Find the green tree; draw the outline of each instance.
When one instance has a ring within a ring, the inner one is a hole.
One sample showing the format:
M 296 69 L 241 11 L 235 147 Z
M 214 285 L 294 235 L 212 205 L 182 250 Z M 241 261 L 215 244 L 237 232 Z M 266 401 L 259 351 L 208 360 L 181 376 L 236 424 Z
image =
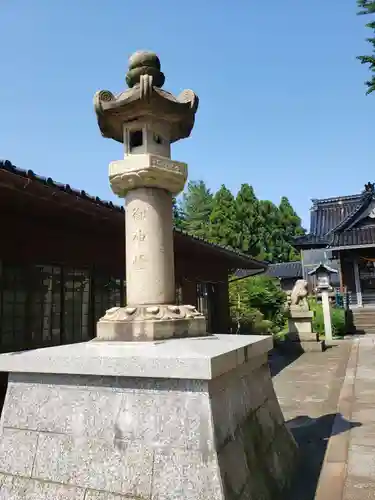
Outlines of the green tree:
M 271 326 L 269 322 L 264 320 L 262 313 L 258 310 L 252 307 L 249 302 L 249 296 L 248 291 L 246 280 L 237 280 L 231 283 L 230 282 L 229 291 L 230 315 L 232 324 L 231 332 L 237 334 L 262 333 L 268 333 Z
M 236 198 L 236 214 L 238 226 L 238 231 L 236 237 L 236 248 L 241 251 L 254 257 L 258 256 L 262 254 L 262 247 L 260 239 L 260 223 L 259 202 L 254 192 L 253 187 L 248 184 L 242 184 Z
M 277 333 L 283 329 L 285 322 L 285 309 L 286 295 L 282 290 L 277 280 L 264 276 L 256 276 L 230 282 L 229 290 L 230 306 L 230 312 L 233 326 L 232 331 L 236 333 Z
M 302 227 L 300 218 L 294 210 L 287 197 L 282 197 L 279 206 L 280 225 L 285 243 L 283 251 L 283 257 L 285 257 L 284 261 L 300 260 L 300 254 L 293 246 L 294 238 L 297 236 L 301 236 L 305 234 L 305 231 Z
M 183 229 L 184 221 L 184 215 L 179 200 L 176 199 L 176 197 L 173 197 L 173 221 L 174 227 L 178 228 L 179 229 Z
M 286 196 L 282 198 L 279 207 L 267 200 L 258 200 L 252 187 L 248 184 L 242 184 L 235 199 L 230 191 L 224 185 L 213 195 L 202 180 L 197 182 L 189 182 L 188 187 L 182 198 L 182 203 L 174 202 L 174 219 L 176 227 L 180 227 L 193 235 L 207 239 L 216 243 L 226 245 L 252 256 L 258 258 L 272 262 L 280 262 L 300 259 L 293 246 L 293 238 L 304 233 L 300 220 Z
M 187 191 L 183 193 L 181 208 L 182 224 L 182 228 L 191 234 L 198 237 L 207 238 L 208 236 L 208 227 L 212 208 L 213 198 L 212 194 L 203 181 L 190 181 L 188 184 Z
M 300 256 L 293 246 L 294 237 L 305 233 L 301 225 L 301 221 L 294 210 L 287 198 L 283 197 L 278 207 L 269 200 L 259 200 L 260 232 L 259 237 L 262 247 L 261 255 L 263 259 L 272 263 L 299 260 Z
M 209 239 L 216 243 L 234 248 L 237 248 L 238 238 L 237 234 L 239 229 L 238 225 L 235 200 L 231 192 L 223 185 L 216 193 L 213 199 L 212 210 L 209 221 Z
M 366 23 L 366 27 L 372 30 L 374 36 L 366 40 L 371 44 L 372 55 L 359 56 L 358 58 L 362 64 L 369 65 L 369 69 L 372 74 L 371 79 L 365 82 L 368 89 L 366 93 L 369 94 L 375 91 L 375 19 L 374 19 L 367 24 Z M 358 7 L 362 9 L 357 13 L 360 15 L 375 15 L 375 0 L 357 0 Z
M 260 232 L 259 236 L 262 247 L 261 254 L 262 258 L 272 263 L 277 262 L 281 262 L 289 259 L 285 259 L 285 242 L 283 232 L 280 226 L 280 215 L 278 207 L 275 204 L 268 200 L 260 200 L 259 204 L 260 224 Z

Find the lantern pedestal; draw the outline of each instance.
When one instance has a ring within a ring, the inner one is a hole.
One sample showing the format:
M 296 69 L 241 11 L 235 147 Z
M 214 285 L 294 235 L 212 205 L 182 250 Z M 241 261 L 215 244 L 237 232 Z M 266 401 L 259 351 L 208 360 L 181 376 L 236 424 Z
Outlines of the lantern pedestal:
M 92 342 L 0 355 L 0 371 L 11 372 L 0 425 L 0 473 L 2 498 L 16 500 L 22 497 L 38 500 L 150 499 L 229 500 L 236 498 L 281 498 L 292 477 L 297 458 L 297 448 L 294 440 L 287 428 L 274 390 L 266 353 L 272 348 L 272 338 L 261 336 L 215 335 L 201 339 L 190 338 L 157 342 Z
M 312 328 L 313 312 L 308 310 L 304 310 L 300 308 L 291 308 L 289 312 L 288 325 L 288 330 L 287 343 L 295 350 L 299 350 L 302 352 L 321 352 L 325 350 L 325 345 L 324 341 L 320 341 L 317 334 L 313 332 Z

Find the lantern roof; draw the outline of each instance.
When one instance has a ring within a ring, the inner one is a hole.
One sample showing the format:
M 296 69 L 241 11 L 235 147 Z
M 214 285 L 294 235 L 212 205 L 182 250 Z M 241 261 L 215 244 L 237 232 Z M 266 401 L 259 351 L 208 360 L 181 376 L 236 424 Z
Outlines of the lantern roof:
M 335 269 L 321 262 L 320 264 L 319 264 L 308 273 L 308 275 L 315 275 L 319 272 L 324 271 L 330 274 L 335 274 L 339 272 Z
M 130 88 L 116 95 L 107 90 L 97 91 L 94 97 L 94 106 L 100 130 L 103 136 L 120 142 L 124 142 L 123 133 L 124 124 L 137 121 L 150 122 L 156 121 L 167 123 L 169 131 L 169 139 L 171 143 L 189 136 L 194 125 L 195 115 L 199 102 L 198 96 L 191 90 L 184 90 L 176 97 L 171 93 L 162 89 L 165 81 L 165 77 L 161 70 L 160 60 L 155 53 L 147 51 L 138 51 L 129 58 L 129 68 L 125 79 Z

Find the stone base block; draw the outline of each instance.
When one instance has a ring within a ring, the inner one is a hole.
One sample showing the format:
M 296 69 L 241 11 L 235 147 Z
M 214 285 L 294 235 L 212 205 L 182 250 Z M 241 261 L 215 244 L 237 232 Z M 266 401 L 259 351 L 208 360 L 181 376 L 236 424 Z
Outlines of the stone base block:
M 313 312 L 309 311 L 299 310 L 290 310 L 290 315 L 288 321 L 288 328 L 290 333 L 295 334 L 309 336 L 313 335 L 312 328 Z
M 0 437 L 0 496 L 12 500 L 23 497 L 38 500 L 98 500 L 134 498 L 156 500 L 230 500 L 234 498 L 255 500 L 280 498 L 293 473 L 297 453 L 296 444 L 286 427 L 274 390 L 267 362 L 267 352 L 272 346 L 272 338 L 251 336 L 219 335 L 203 339 L 172 340 L 159 343 L 87 343 L 0 356 L 0 371 L 11 371 L 1 422 Z
M 319 342 L 319 335 L 311 331 L 309 332 L 300 332 L 302 333 L 294 332 L 288 332 L 287 338 L 291 341 L 296 342 Z
M 97 339 L 107 341 L 149 341 L 174 338 L 199 337 L 208 335 L 206 327 L 206 319 L 202 314 L 198 312 L 194 306 L 187 305 L 183 306 L 169 305 L 151 305 L 153 306 L 123 307 L 115 307 L 107 311 L 104 317 L 99 320 L 97 324 Z
M 326 349 L 325 340 L 321 341 L 315 333 L 309 338 L 299 338 L 299 336 L 293 333 L 289 333 L 280 347 L 284 351 L 297 354 L 302 354 L 305 352 L 324 352 Z
M 326 349 L 325 342 L 323 341 L 301 341 L 300 344 L 304 352 L 324 352 Z

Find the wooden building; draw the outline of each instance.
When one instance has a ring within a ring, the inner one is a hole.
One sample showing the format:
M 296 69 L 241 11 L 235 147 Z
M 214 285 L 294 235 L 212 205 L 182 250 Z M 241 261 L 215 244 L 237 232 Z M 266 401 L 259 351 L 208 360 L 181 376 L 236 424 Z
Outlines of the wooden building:
M 356 195 L 317 200 L 313 200 L 311 215 L 310 233 L 296 240 L 296 246 L 301 249 L 304 272 L 310 267 L 324 260 L 333 262 L 339 271 L 338 285 L 347 296 L 349 307 L 375 306 L 375 199 L 374 184 L 368 183 L 362 193 Z
M 265 274 L 265 275 L 276 278 L 279 280 L 282 290 L 286 292 L 291 292 L 293 289 L 295 284 L 298 279 L 302 279 L 302 267 L 301 262 L 297 261 L 297 262 L 291 261 L 293 262 L 284 262 L 280 263 L 270 264 Z
M 311 211 L 310 233 L 296 240 L 296 247 L 301 249 L 303 272 L 305 277 L 311 268 L 320 262 L 326 262 L 338 270 L 338 275 L 334 279 L 333 285 L 342 292 L 344 299 L 344 304 L 348 312 L 348 327 L 354 331 L 375 333 L 375 195 L 374 184 L 368 183 L 362 193 L 355 195 L 313 200 Z
M 95 337 L 95 324 L 108 308 L 125 303 L 126 292 L 125 275 L 125 242 L 124 209 L 72 188 L 15 167 L 9 161 L 0 162 L 0 352 L 82 341 Z M 176 290 L 176 301 L 198 306 L 206 316 L 208 331 L 222 333 L 229 332 L 228 274 L 239 267 L 263 272 L 267 265 L 235 251 L 190 236 L 176 229 L 174 235 L 175 258 Z

